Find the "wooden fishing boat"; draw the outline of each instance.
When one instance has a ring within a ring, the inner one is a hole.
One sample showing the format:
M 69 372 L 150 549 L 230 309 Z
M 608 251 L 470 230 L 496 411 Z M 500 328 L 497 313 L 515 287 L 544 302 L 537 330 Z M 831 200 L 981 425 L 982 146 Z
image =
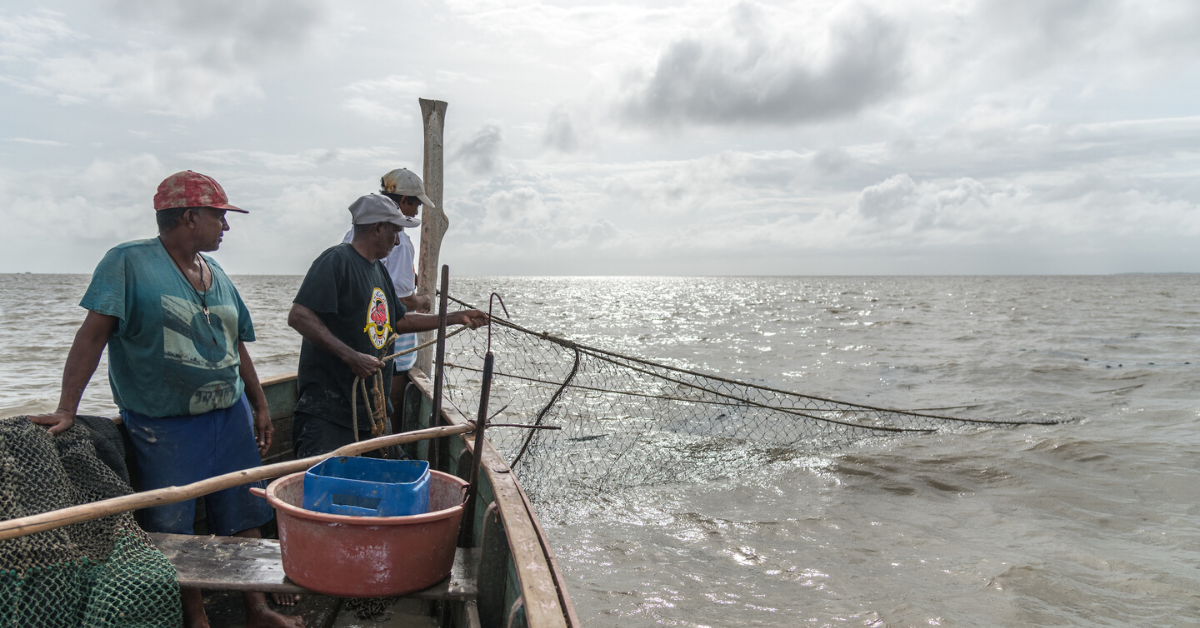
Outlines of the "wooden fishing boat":
M 417 612 L 437 617 L 442 626 L 468 628 L 573 628 L 580 625 L 549 543 L 527 496 L 502 457 L 484 441 L 474 512 L 464 514 L 472 529 L 461 538 L 451 575 L 436 585 L 405 597 L 422 601 Z M 308 593 L 288 580 L 283 572 L 278 541 L 225 537 L 154 534 L 155 542 L 177 569 L 180 585 L 211 590 L 253 590 L 275 593 Z M 275 430 L 272 448 L 263 458 L 265 465 L 292 459 L 291 424 L 297 397 L 295 373 L 263 379 L 262 385 L 268 401 Z M 473 435 L 469 433 L 422 441 L 403 446 L 411 457 L 430 461 L 433 468 L 468 479 L 475 451 Z M 404 401 L 408 420 L 402 432 L 441 425 L 464 426 L 469 420 L 447 404 L 443 405 L 439 422 L 433 415 L 433 383 L 415 368 Z M 311 596 L 304 614 L 310 626 L 330 626 L 337 615 L 339 603 L 336 599 Z M 404 625 L 402 619 L 386 625 Z
M 473 434 L 463 433 L 404 445 L 409 457 L 430 461 L 430 467 L 469 480 L 475 456 L 480 456 L 475 500 L 463 514 L 464 528 L 450 577 L 438 584 L 408 597 L 424 600 L 443 626 L 467 628 L 575 628 L 580 625 L 546 535 L 527 496 L 504 459 L 485 439 L 477 453 Z M 232 538 L 213 540 L 159 535 L 154 539 L 176 566 L 181 585 L 214 589 L 227 588 L 285 593 L 302 591 L 283 577 L 278 542 L 266 540 L 254 543 Z M 418 288 L 432 302 L 442 238 L 449 224 L 442 208 L 443 128 L 447 102 L 419 98 L 425 136 L 423 177 L 426 192 L 434 204 L 425 208 L 422 228 Z M 441 426 L 466 427 L 469 421 L 448 403 L 434 403 L 435 387 L 426 374 L 435 366 L 430 349 L 418 353 L 417 366 L 408 371 L 413 382 L 404 394 L 405 423 L 399 431 L 408 432 Z M 295 373 L 267 378 L 261 382 L 270 407 L 275 430 L 272 447 L 263 458 L 264 465 L 292 459 L 292 418 L 298 395 Z M 441 313 L 447 309 L 448 268 L 441 266 Z M 308 620 L 310 626 L 333 621 L 332 612 Z M 226 552 L 205 551 L 204 544 L 224 543 Z M 229 563 L 236 555 L 237 565 Z
M 447 403 L 435 417 L 434 386 L 421 371 L 413 369 L 403 402 L 406 424 L 397 433 L 351 444 L 323 456 L 293 460 L 291 427 L 298 396 L 295 373 L 268 378 L 262 382 L 276 432 L 263 466 L 230 473 L 192 484 L 118 496 L 1 521 L 0 539 L 12 539 L 156 505 L 180 502 L 263 479 L 283 477 L 276 485 L 296 486 L 297 474 L 331 456 L 353 456 L 391 445 L 403 446 L 410 457 L 429 461 L 431 467 L 441 472 L 438 482 L 462 487 L 462 502 L 442 489 L 440 512 L 380 524 L 366 523 L 371 517 L 336 517 L 316 526 L 326 541 L 282 547 L 280 540 L 204 535 L 203 499 L 197 501 L 196 535 L 150 534 L 152 541 L 172 565 L 179 586 L 204 590 L 307 594 L 300 609 L 310 628 L 329 628 L 338 617 L 341 599 L 319 595 L 319 591 L 337 590 L 339 595 L 369 598 L 394 591 L 413 591 L 403 597 L 418 603 L 378 626 L 430 625 L 430 617 L 438 617 L 438 626 L 465 628 L 575 628 L 579 626 L 561 571 L 530 501 L 506 462 L 468 419 Z M 380 530 L 399 525 L 457 517 L 462 507 L 462 526 L 437 524 L 442 531 L 419 546 L 388 531 L 387 550 L 378 551 Z M 330 570 L 317 564 L 318 576 L 309 581 L 316 594 L 287 579 L 284 553 L 310 560 L 314 553 L 329 556 Z M 374 587 L 372 576 L 389 572 L 426 589 Z M 136 460 L 126 446 L 126 464 L 135 487 L 139 484 Z M 284 506 L 290 519 L 305 512 L 293 501 Z M 352 567 L 333 547 L 343 543 Z M 331 582 L 327 576 L 335 564 L 342 576 Z M 430 556 L 429 562 L 411 562 L 415 554 Z M 441 559 L 422 551 L 409 552 L 409 546 L 436 552 Z M 264 493 L 274 501 L 274 485 Z M 112 421 L 124 432 L 119 418 Z M 485 371 L 490 372 L 490 351 Z M 231 625 L 217 620 L 213 626 Z
M 528 498 L 502 456 L 484 439 L 478 452 L 468 420 L 448 403 L 434 403 L 435 387 L 424 373 L 431 367 L 430 350 L 419 353 L 404 400 L 406 424 L 398 431 L 437 431 L 440 436 L 403 445 L 410 457 L 430 461 L 430 468 L 469 480 L 476 456 L 480 456 L 474 501 L 469 503 L 450 575 L 438 584 L 404 597 L 417 601 L 417 625 L 430 625 L 430 616 L 446 628 L 575 628 L 580 625 L 552 550 Z M 204 589 L 305 594 L 305 617 L 308 628 L 327 628 L 336 620 L 341 601 L 311 593 L 291 582 L 284 573 L 279 540 L 201 535 L 151 534 L 154 543 L 175 567 L 180 586 Z M 302 470 L 312 462 L 292 460 L 292 419 L 298 396 L 295 373 L 266 378 L 261 383 L 269 404 L 275 432 L 271 448 L 263 458 L 264 465 L 288 462 L 289 470 L 257 469 L 258 477 L 245 477 L 247 470 L 190 485 L 128 495 L 0 523 L 0 539 L 13 538 L 151 505 L 181 501 L 254 480 Z M 426 137 L 424 181 L 434 205 L 427 208 L 422 232 L 420 262 L 422 295 L 432 298 L 438 250 L 448 223 L 441 209 L 442 131 L 446 102 L 420 99 Z M 127 446 L 126 464 L 137 487 L 136 460 Z M 443 267 L 441 310 L 446 311 L 447 270 Z M 408 626 L 403 616 L 375 625 Z M 198 531 L 204 528 L 204 514 L 197 508 Z M 119 417 L 113 421 L 123 431 Z

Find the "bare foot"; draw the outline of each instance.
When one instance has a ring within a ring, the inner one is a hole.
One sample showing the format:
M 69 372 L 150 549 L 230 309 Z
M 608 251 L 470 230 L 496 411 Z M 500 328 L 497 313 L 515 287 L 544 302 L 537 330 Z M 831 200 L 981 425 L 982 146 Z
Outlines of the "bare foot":
M 298 594 L 272 593 L 272 599 L 275 604 L 281 606 L 289 606 L 287 607 L 295 606 L 303 598 Z
M 247 607 L 247 615 L 246 628 L 303 628 L 304 622 L 302 617 L 290 616 L 283 615 L 269 609 L 265 602 L 252 607 Z

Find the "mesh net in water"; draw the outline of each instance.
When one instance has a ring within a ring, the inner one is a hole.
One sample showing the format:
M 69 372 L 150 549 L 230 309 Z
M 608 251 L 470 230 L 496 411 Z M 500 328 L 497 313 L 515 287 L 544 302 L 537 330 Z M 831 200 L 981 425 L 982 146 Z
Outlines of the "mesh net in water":
M 0 628 L 101 627 L 158 628 L 183 624 L 175 569 L 138 526 L 129 512 L 0 542 Z M 0 420 L 0 521 L 31 515 L 132 493 L 130 486 L 98 458 L 89 433 L 79 424 L 54 437 L 24 417 Z
M 534 332 L 497 316 L 490 332 L 495 363 L 488 413 L 499 413 L 494 421 L 561 427 L 557 430 L 496 429 L 487 431 L 488 440 L 502 453 L 533 500 L 616 488 L 730 476 L 748 467 L 794 458 L 816 450 L 827 451 L 873 438 L 941 432 L 997 425 L 1053 424 L 1059 421 L 993 421 L 955 418 L 853 404 L 731 380 L 590 347 L 544 333 Z M 478 411 L 483 359 L 489 334 L 482 330 L 447 339 L 445 373 L 446 399 L 465 416 L 474 419 Z

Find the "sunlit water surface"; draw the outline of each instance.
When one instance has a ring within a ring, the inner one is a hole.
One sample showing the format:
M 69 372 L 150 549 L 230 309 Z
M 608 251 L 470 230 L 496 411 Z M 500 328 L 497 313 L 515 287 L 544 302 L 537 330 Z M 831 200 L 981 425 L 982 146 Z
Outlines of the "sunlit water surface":
M 721 481 L 630 489 L 592 500 L 539 505 L 580 615 L 588 626 L 929 626 L 1180 626 L 1200 623 L 1200 277 L 1190 275 L 1085 277 L 673 278 L 459 278 L 451 293 L 479 304 L 491 290 L 502 294 L 515 321 L 592 345 L 740 379 L 836 399 L 977 418 L 1078 419 L 1061 425 L 875 440 L 839 451 L 813 451 Z M 49 410 L 56 405 L 63 361 L 84 311 L 77 307 L 87 276 L 0 275 L 0 417 Z M 284 322 L 300 277 L 234 277 L 252 313 L 258 338 L 250 350 L 262 375 L 293 371 L 300 341 Z M 103 362 L 82 404 L 87 413 L 113 413 Z

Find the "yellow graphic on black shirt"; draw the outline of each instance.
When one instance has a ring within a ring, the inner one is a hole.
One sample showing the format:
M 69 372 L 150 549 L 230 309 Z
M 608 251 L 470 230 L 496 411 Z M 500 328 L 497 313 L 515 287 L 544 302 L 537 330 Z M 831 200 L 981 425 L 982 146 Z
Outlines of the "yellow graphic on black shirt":
M 364 330 L 369 336 L 376 349 L 383 349 L 393 328 L 390 324 L 389 310 L 386 298 L 381 288 L 374 288 L 367 314 L 367 324 Z

